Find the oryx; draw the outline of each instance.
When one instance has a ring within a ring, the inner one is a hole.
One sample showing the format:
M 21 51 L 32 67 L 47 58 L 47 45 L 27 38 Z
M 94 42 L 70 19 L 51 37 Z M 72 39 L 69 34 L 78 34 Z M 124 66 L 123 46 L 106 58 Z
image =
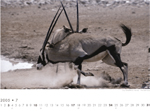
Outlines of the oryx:
M 57 19 L 52 27 L 53 21 L 52 23 L 47 34 L 47 36 L 45 40 L 38 59 L 37 64 L 37 69 L 41 69 L 44 66 L 49 62 L 53 64 L 61 62 L 71 62 L 78 66 L 77 68 L 78 74 L 78 79 L 77 84 L 80 84 L 80 75 L 82 74 L 86 76 L 93 76 L 93 74 L 91 73 L 86 73 L 82 71 L 82 63 L 85 61 L 89 62 L 92 61 L 96 61 L 101 60 L 107 64 L 115 66 L 120 68 L 123 74 L 124 78 L 124 85 L 128 86 L 128 64 L 124 62 L 122 62 L 120 57 L 122 46 L 126 46 L 130 41 L 132 36 L 131 29 L 126 26 L 122 24 L 120 26 L 125 34 L 126 38 L 126 42 L 122 43 L 119 39 L 112 37 L 106 36 L 108 37 L 93 37 L 92 34 L 86 33 L 77 33 L 73 31 L 72 26 L 70 26 L 70 29 L 65 27 L 65 25 L 62 29 L 58 29 L 57 33 L 54 33 L 54 37 L 51 40 L 50 44 L 47 48 L 46 45 L 53 29 L 57 21 Z M 62 11 L 61 11 L 57 18 L 58 19 Z M 65 11 L 65 9 L 63 6 L 63 10 Z M 56 14 L 57 15 L 58 11 Z
M 85 76 L 89 75 L 93 75 L 89 73 L 84 73 L 82 70 L 82 62 L 86 61 L 88 62 L 92 61 L 96 61 L 101 60 L 107 64 L 119 67 L 123 73 L 124 78 L 124 82 L 127 86 L 128 84 L 128 64 L 121 61 L 120 55 L 122 46 L 125 46 L 130 42 L 131 38 L 131 31 L 129 28 L 122 24 L 121 27 L 123 30 L 126 36 L 126 41 L 127 42 L 123 43 L 119 40 L 117 38 L 109 37 L 92 37 L 94 36 L 87 34 L 89 33 L 82 33 L 84 34 L 76 33 L 70 34 L 70 35 L 66 37 L 62 40 L 57 43 L 56 43 L 54 47 L 49 47 L 45 48 L 43 56 L 42 53 L 39 57 L 37 68 L 41 68 L 41 67 L 46 65 L 49 62 L 55 64 L 55 63 L 64 62 L 72 62 L 76 65 L 78 65 L 78 73 L 79 75 L 78 80 L 78 84 L 80 84 L 80 75 L 81 73 L 85 75 Z M 65 33 L 70 33 L 70 31 L 66 32 L 66 28 L 64 26 L 63 28 Z

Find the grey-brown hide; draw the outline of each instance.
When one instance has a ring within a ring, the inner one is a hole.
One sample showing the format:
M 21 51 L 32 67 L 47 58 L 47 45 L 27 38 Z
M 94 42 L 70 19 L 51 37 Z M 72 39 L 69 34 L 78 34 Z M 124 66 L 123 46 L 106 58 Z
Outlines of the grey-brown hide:
M 54 45 L 62 40 L 66 37 L 71 33 L 71 28 L 70 30 L 67 26 L 63 26 L 61 29 L 57 29 L 54 33 L 52 37 L 50 38 L 49 43 L 52 45 Z
M 115 45 L 116 47 L 117 52 L 120 53 L 121 51 L 122 43 L 116 39 L 112 37 L 93 37 L 92 34 L 86 33 L 75 33 L 71 34 L 63 40 L 56 44 L 54 48 L 46 48 L 46 52 L 48 55 L 49 60 L 55 62 L 73 62 L 79 57 L 83 57 L 87 55 L 90 55 L 102 46 L 108 46 Z M 108 53 L 107 51 L 103 51 L 103 52 L 99 54 L 99 56 L 97 55 L 92 58 L 94 59 L 90 58 L 84 61 L 95 61 L 103 59 Z M 95 59 L 97 60 L 94 60 Z

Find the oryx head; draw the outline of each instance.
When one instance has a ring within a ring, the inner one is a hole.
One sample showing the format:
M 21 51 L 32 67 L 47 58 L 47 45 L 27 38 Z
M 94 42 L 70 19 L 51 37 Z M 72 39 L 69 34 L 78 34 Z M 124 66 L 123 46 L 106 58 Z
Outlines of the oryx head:
M 61 40 L 70 33 L 72 32 L 72 33 L 74 32 L 71 24 L 65 9 L 65 6 L 64 8 L 62 1 L 61 4 L 63 8 L 61 10 L 61 5 L 59 8 L 57 12 L 56 11 L 56 15 L 55 15 L 49 28 L 44 42 L 41 50 L 40 51 L 39 57 L 37 63 L 37 69 L 40 69 L 48 63 L 48 56 L 46 55 L 46 51 L 45 49 L 51 34 L 58 20 L 58 19 L 60 16 L 63 10 L 64 10 L 66 17 L 70 26 L 71 30 L 68 28 L 64 26 L 63 27 L 61 30 L 58 31 L 60 31 L 64 34 L 61 34 L 64 36 L 60 36 L 59 38 L 59 36 L 51 40 L 55 40 L 54 43 L 58 42 L 60 38 L 60 40 Z
M 54 46 L 52 45 L 62 40 L 68 35 L 71 33 L 71 29 L 67 28 L 69 27 L 63 26 L 63 28 L 59 29 L 56 30 L 53 37 L 51 41 L 51 43 L 47 43 L 46 47 L 44 44 L 45 48 L 41 49 L 40 52 L 36 67 L 38 68 L 36 69 L 42 69 L 42 67 L 46 65 L 49 61 L 48 56 L 46 52 L 47 51 L 48 51 L 47 47 L 53 48 Z
M 46 65 L 48 62 L 47 55 L 46 57 L 46 52 L 41 49 L 38 59 L 37 64 L 36 66 L 38 70 L 42 69 L 42 67 Z

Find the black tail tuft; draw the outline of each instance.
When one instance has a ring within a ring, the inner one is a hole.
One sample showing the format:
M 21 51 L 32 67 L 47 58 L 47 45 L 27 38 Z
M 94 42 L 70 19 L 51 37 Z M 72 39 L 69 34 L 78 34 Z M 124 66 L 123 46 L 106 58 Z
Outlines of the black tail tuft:
M 126 26 L 123 24 L 121 24 L 120 27 L 121 27 L 123 31 L 126 36 L 126 42 L 121 44 L 123 45 L 121 46 L 125 46 L 130 42 L 132 34 L 131 29 Z

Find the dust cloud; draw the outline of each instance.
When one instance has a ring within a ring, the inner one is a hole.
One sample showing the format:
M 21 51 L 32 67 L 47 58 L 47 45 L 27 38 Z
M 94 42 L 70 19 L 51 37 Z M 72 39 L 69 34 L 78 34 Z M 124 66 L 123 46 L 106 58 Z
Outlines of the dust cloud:
M 2 89 L 56 89 L 54 88 L 59 89 L 67 87 L 72 84 L 76 84 L 77 82 L 77 77 L 78 77 L 76 69 L 75 71 L 73 66 L 71 69 L 70 66 L 68 63 L 59 63 L 58 66 L 58 71 L 56 74 L 57 66 L 58 65 L 53 65 L 49 64 L 42 68 L 42 70 L 37 70 L 35 67 L 31 69 L 11 71 L 10 72 L 2 73 L 1 81 Z M 92 76 L 86 77 L 82 75 L 81 76 L 81 85 L 85 85 L 87 87 L 92 87 L 90 88 L 99 87 L 111 87 L 112 85 L 109 79 L 107 79 L 111 77 L 109 75 L 107 78 L 106 74 L 102 73 L 103 74 L 96 74 L 96 76 Z M 104 77 L 105 75 L 105 79 Z
M 35 67 L 31 69 L 10 71 L 2 74 L 1 81 L 2 79 L 1 85 L 2 83 L 2 88 L 6 88 L 9 89 L 9 88 L 14 89 L 22 89 L 31 88 L 29 89 L 43 88 L 47 89 L 48 88 L 60 88 L 66 85 L 71 83 L 72 82 L 75 75 L 76 75 L 75 71 L 68 67 L 64 65 L 60 64 L 59 65 L 57 74 L 56 71 L 57 65 L 53 65 L 47 64 L 46 66 L 41 69 L 43 70 L 37 70 Z
M 106 76 L 105 72 L 101 72 L 103 73 L 95 74 L 95 76 L 87 76 L 87 77 L 82 75 L 81 78 L 81 85 L 86 86 L 88 88 L 100 88 L 109 87 L 113 87 L 115 86 L 111 83 L 111 79 L 110 81 L 107 76 L 106 78 L 103 76 Z M 73 84 L 75 84 L 77 80 L 77 76 L 75 76 L 73 80 Z M 110 75 L 109 77 L 111 78 Z

